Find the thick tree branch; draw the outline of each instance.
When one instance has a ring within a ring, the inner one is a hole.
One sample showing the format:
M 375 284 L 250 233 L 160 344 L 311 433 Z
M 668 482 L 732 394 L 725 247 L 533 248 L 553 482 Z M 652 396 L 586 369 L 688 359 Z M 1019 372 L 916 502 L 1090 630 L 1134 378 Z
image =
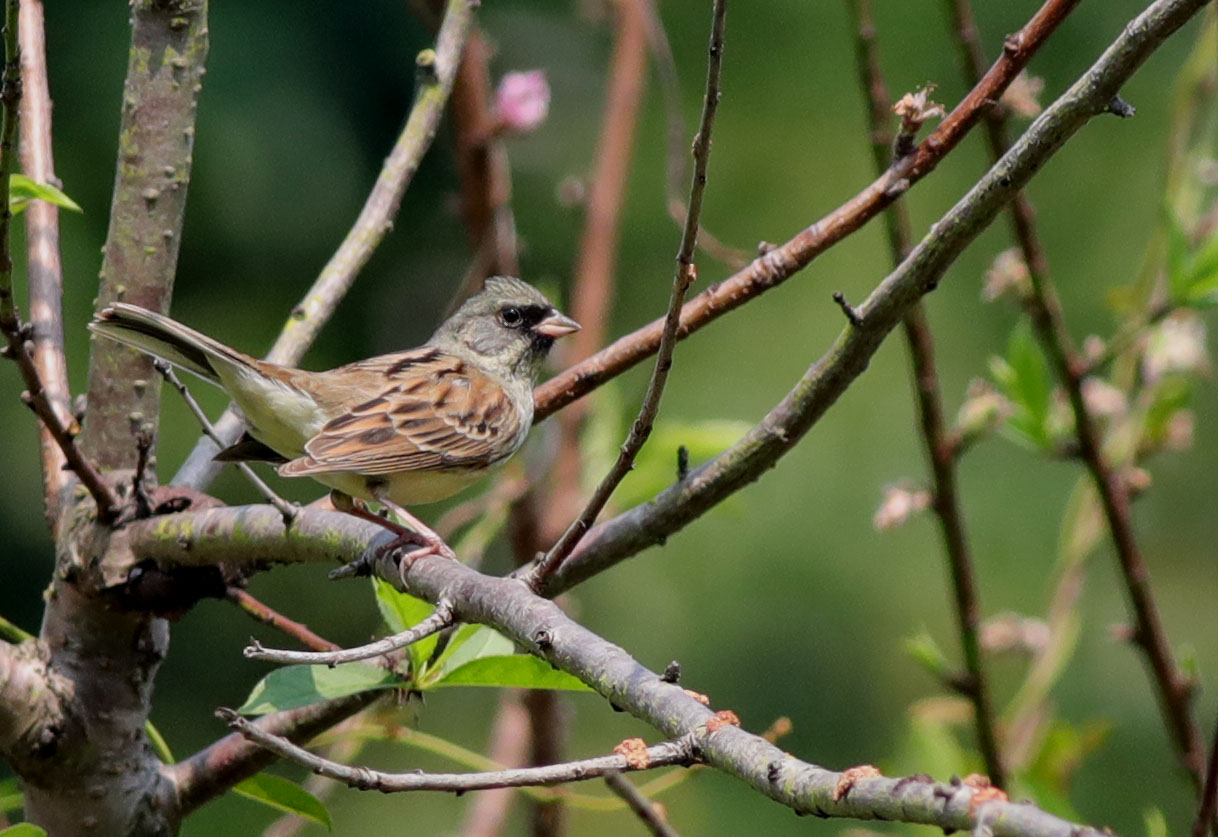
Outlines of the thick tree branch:
M 208 0 L 184 4 L 167 4 L 154 0 L 138 0 L 132 4 L 132 38 L 123 97 L 116 179 L 96 305 L 98 310 L 118 300 L 160 312 L 167 311 L 173 286 L 192 164 L 196 111 L 208 49 Z M 111 341 L 93 341 L 88 378 L 88 409 L 80 441 L 84 452 L 104 470 L 135 468 L 137 453 L 133 434 L 144 427 L 155 429 L 158 414 L 160 388 L 154 377 L 151 357 Z
M 1048 0 L 1020 31 L 1008 38 L 1003 55 L 948 117 L 918 148 L 853 198 L 779 247 L 773 248 L 740 271 L 691 299 L 682 309 L 678 337 L 682 339 L 722 315 L 788 279 L 824 251 L 865 224 L 935 168 L 993 104 L 1080 0 Z M 535 423 L 542 420 L 658 351 L 666 319 L 660 319 L 648 324 L 545 382 L 535 393 Z
M 585 507 L 558 541 L 527 575 L 528 581 L 534 589 L 542 589 L 592 525 L 621 481 L 632 468 L 635 459 L 651 433 L 671 366 L 683 301 L 698 272 L 693 261 L 706 182 L 713 125 L 721 94 L 721 75 L 726 6 L 726 0 L 714 0 L 706 88 L 700 126 L 693 143 L 694 169 L 690 187 L 688 207 L 681 243 L 677 256 L 677 267 L 654 370 L 637 416 L 613 466 L 599 484 Z
M 536 596 L 518 580 L 485 576 L 453 560 L 424 557 L 402 572 L 392 555 L 377 557 L 376 550 L 392 536 L 374 524 L 338 513 L 304 510 L 293 528 L 314 539 L 324 536 L 353 548 L 336 557 L 329 546 L 307 550 L 296 549 L 280 535 L 281 520 L 271 506 L 217 509 L 169 516 L 169 527 L 147 520 L 131 526 L 131 544 L 137 556 L 183 565 L 212 559 L 289 561 L 351 559 L 365 555 L 380 578 L 430 602 L 450 598 L 459 619 L 492 626 L 534 654 L 582 680 L 618 708 L 642 719 L 671 739 L 696 732 L 702 760 L 750 784 L 765 795 L 801 813 L 930 824 L 952 829 L 970 829 L 983 819 L 994 835 L 1025 835 L 1073 837 L 1097 832 L 1057 819 L 1030 805 L 996 801 L 973 805 L 977 788 L 937 783 L 920 778 L 903 779 L 872 778 L 850 783 L 840 774 L 798 760 L 761 737 L 734 726 L 732 713 L 715 713 L 678 686 L 640 665 L 629 654 L 573 621 L 554 603 Z M 196 764 L 196 781 L 217 792 L 214 780 Z M 241 547 L 233 546 L 233 536 L 239 532 Z
M 1008 211 L 1013 233 L 1030 274 L 1032 292 L 1026 304 L 1039 340 L 1067 393 L 1073 414 L 1080 455 L 1094 481 L 1115 546 L 1119 565 L 1132 606 L 1136 623 L 1135 642 L 1146 656 L 1169 731 L 1197 790 L 1201 790 L 1205 758 L 1201 735 L 1192 713 L 1193 682 L 1178 668 L 1152 592 L 1148 569 L 1134 533 L 1128 490 L 1103 451 L 1102 434 L 1087 405 L 1082 390 L 1088 364 L 1074 346 L 1050 273 L 1047 258 L 1036 228 L 1034 208 L 1023 190 L 1014 195 Z M 968 83 L 974 82 L 984 65 L 984 55 L 968 0 L 947 0 L 947 7 L 956 31 Z M 993 109 L 986 118 L 987 136 L 992 156 L 996 161 L 1007 151 L 1006 118 L 1002 109 Z
M 692 735 L 650 747 L 629 756 L 618 754 L 546 766 L 460 774 L 432 774 L 416 772 L 394 774 L 340 764 L 316 755 L 260 728 L 231 710 L 220 710 L 219 716 L 242 735 L 280 757 L 305 767 L 312 772 L 340 781 L 360 790 L 376 790 L 387 793 L 415 791 L 438 791 L 462 793 L 467 791 L 561 784 L 600 778 L 610 773 L 674 766 L 688 766 L 697 762 L 697 744 Z
M 972 704 L 977 739 L 991 783 L 1000 788 L 1007 786 L 1004 768 L 999 751 L 988 685 L 982 665 L 979 637 L 980 610 L 974 577 L 973 562 L 964 527 L 963 512 L 958 501 L 954 449 L 945 422 L 934 353 L 934 339 L 923 303 L 918 301 L 905 316 L 902 325 L 910 353 L 922 435 L 933 482 L 933 510 L 938 521 L 952 579 L 956 617 L 967 674 L 960 687 Z M 877 170 L 881 173 L 893 162 L 893 142 L 891 101 L 881 69 L 870 0 L 854 0 L 849 4 L 855 18 L 856 54 L 861 86 L 868 104 L 872 152 Z M 894 268 L 906 258 L 912 245 L 908 213 L 904 201 L 897 201 L 885 211 L 885 221 Z
M 300 303 L 295 306 L 266 360 L 287 365 L 297 364 L 353 284 L 358 273 L 391 228 L 403 196 L 435 136 L 452 89 L 465 44 L 472 27 L 477 0 L 449 0 L 434 48 L 421 51 L 417 57 L 418 85 L 415 101 L 404 127 L 384 165 L 353 227 Z M 171 482 L 202 491 L 220 470 L 221 464 L 212 461 L 219 448 L 210 438 L 202 437 Z M 243 424 L 232 404 L 214 424 L 218 434 L 228 445 L 235 441 Z

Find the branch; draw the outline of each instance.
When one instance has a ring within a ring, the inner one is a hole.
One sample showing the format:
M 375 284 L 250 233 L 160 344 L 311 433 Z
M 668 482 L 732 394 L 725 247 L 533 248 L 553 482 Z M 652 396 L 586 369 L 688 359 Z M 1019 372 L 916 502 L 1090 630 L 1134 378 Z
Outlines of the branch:
M 235 587 L 228 587 L 225 597 L 250 616 L 295 638 L 307 647 L 320 651 L 334 651 L 340 649 L 337 645 L 321 637 L 310 630 L 302 623 L 289 619 L 251 595 L 245 590 Z
M 1134 533 L 1127 486 L 1106 459 L 1101 432 L 1089 410 L 1081 388 L 1089 365 L 1074 347 L 1049 270 L 1045 251 L 1037 233 L 1034 208 L 1023 191 L 1015 194 L 1008 209 L 1013 231 L 1030 275 L 1032 291 L 1027 304 L 1034 328 L 1067 393 L 1073 413 L 1081 458 L 1093 478 L 1116 549 L 1118 561 L 1136 620 L 1135 643 L 1141 647 L 1149 663 L 1162 710 L 1184 766 L 1190 772 L 1196 790 L 1201 790 L 1205 759 L 1204 746 L 1192 713 L 1193 684 L 1177 665 L 1150 587 L 1149 573 Z M 948 0 L 948 9 L 954 23 L 969 82 L 979 74 L 984 58 L 968 0 Z M 1005 113 L 995 108 L 987 116 L 987 135 L 993 159 L 1001 158 L 1008 148 Z
M 1158 0 L 1129 26 L 1082 77 L 1034 122 L 1010 151 L 939 222 L 896 271 L 889 275 L 858 310 L 862 320 L 860 327 L 849 327 L 771 412 L 735 444 L 650 501 L 596 527 L 552 579 L 545 592 L 552 596 L 669 537 L 731 494 L 756 479 L 788 452 L 864 369 L 881 342 L 916 299 L 936 286 L 949 265 L 1001 208 L 1077 130 L 1091 118 L 1104 113 L 1112 96 L 1158 45 L 1203 5 L 1205 0 Z
M 1020 31 L 1008 39 L 1002 57 L 947 118 L 918 148 L 853 198 L 782 245 L 772 249 L 729 278 L 709 288 L 682 306 L 678 336 L 682 339 L 722 315 L 778 285 L 809 264 L 815 257 L 865 224 L 936 167 L 991 106 L 1080 0 L 1048 0 Z M 535 423 L 542 420 L 658 351 L 667 318 L 651 323 L 622 338 L 586 360 L 553 377 L 535 391 Z
M 416 791 L 439 791 L 461 793 L 477 790 L 560 784 L 599 778 L 608 774 L 678 765 L 688 766 L 697 762 L 697 746 L 692 736 L 686 736 L 682 740 L 662 743 L 628 755 L 618 754 L 540 767 L 508 769 L 467 774 L 387 773 L 362 767 L 351 767 L 318 756 L 260 728 L 232 710 L 221 709 L 217 713 L 229 726 L 276 755 L 307 768 L 312 772 L 343 782 L 358 790 L 376 790 L 386 793 Z
M 1211 747 L 1198 809 L 1192 831 L 1192 837 L 1205 837 L 1215 821 L 1215 817 L 1218 813 L 1218 725 L 1216 725 L 1213 743 Z
M 485 576 L 455 561 L 424 556 L 402 573 L 392 556 L 376 556 L 376 550 L 392 536 L 374 524 L 347 515 L 305 509 L 292 530 L 354 547 L 330 560 L 346 560 L 366 555 L 379 577 L 432 603 L 449 597 L 459 620 L 490 625 L 529 651 L 577 677 L 617 707 L 646 722 L 671 739 L 697 733 L 701 759 L 800 813 L 929 824 L 951 829 L 971 829 L 983 820 L 997 836 L 1078 837 L 1096 832 L 1066 822 L 1026 804 L 1013 804 L 994 797 L 983 805 L 977 788 L 936 783 L 920 776 L 907 779 L 869 778 L 850 783 L 846 776 L 798 760 L 761 737 L 734 726 L 731 712 L 713 712 L 681 687 L 640 665 L 628 653 L 570 619 L 555 603 L 539 598 L 517 580 Z M 228 560 L 320 560 L 330 546 L 303 550 L 283 539 L 277 511 L 268 506 L 218 509 L 167 516 L 167 524 L 143 520 L 128 527 L 136 556 L 174 563 L 196 563 L 201 556 L 227 556 Z M 189 532 L 208 533 L 191 539 Z
M 134 0 L 131 12 L 132 38 L 123 93 L 116 177 L 96 304 L 98 310 L 119 300 L 161 313 L 167 312 L 173 287 L 191 171 L 196 112 L 208 50 L 208 0 L 180 4 L 170 13 L 161 0 Z M 154 384 L 152 358 L 116 342 L 103 340 L 91 343 L 87 396 L 88 406 L 80 446 L 104 470 L 135 468 L 137 454 L 132 435 L 146 424 L 153 431 L 159 413 L 160 387 Z
M 720 82 L 726 9 L 726 0 L 714 0 L 706 89 L 700 128 L 693 141 L 694 168 L 689 195 L 689 205 L 677 260 L 677 267 L 654 370 L 638 414 L 612 468 L 599 484 L 584 509 L 559 540 L 527 575 L 528 584 L 539 591 L 572 551 L 597 518 L 617 486 L 633 466 L 634 460 L 651 433 L 668 376 L 677 339 L 681 308 L 688 289 L 695 280 L 697 273 L 693 260 L 698 231 L 698 225 L 706 183 L 713 124 L 721 94 Z
M 437 37 L 435 49 L 425 49 L 417 55 L 418 83 L 416 99 L 399 138 L 390 152 L 357 220 L 301 302 L 294 307 L 282 331 L 265 360 L 289 366 L 299 361 L 352 285 L 356 277 L 390 229 L 405 192 L 437 132 L 473 22 L 476 0 L 449 0 Z M 171 483 L 201 490 L 218 474 L 221 465 L 211 460 L 220 449 L 209 439 L 201 438 Z M 235 441 L 243 424 L 232 404 L 214 424 L 227 445 Z
M 932 507 L 939 523 L 952 580 L 957 623 L 968 676 L 960 689 L 972 703 L 977 739 L 989 778 L 995 786 L 1002 788 L 1008 784 L 998 746 L 987 681 L 982 666 L 979 638 L 979 609 L 972 558 L 964 528 L 963 513 L 957 498 L 954 447 L 944 421 L 941 392 L 934 357 L 934 339 L 924 305 L 920 301 L 911 307 L 902 324 L 910 353 L 922 434 L 934 488 Z M 872 151 L 877 170 L 881 173 L 894 161 L 891 102 L 880 64 L 870 0 L 855 0 L 849 5 L 855 18 L 857 61 L 861 86 L 868 103 Z M 893 265 L 898 267 L 911 250 L 910 224 L 905 202 L 897 201 L 884 212 Z
M 301 652 L 285 650 L 267 649 L 257 642 L 243 650 L 245 658 L 282 664 L 317 664 L 331 666 L 371 658 L 404 648 L 455 624 L 451 605 L 442 601 L 428 617 L 412 628 L 381 640 L 351 649 L 337 649 L 315 652 Z
M 227 792 L 232 786 L 254 775 L 275 761 L 274 754 L 249 741 L 242 734 L 234 733 L 224 737 L 185 760 L 162 768 L 162 772 L 175 789 L 176 817 L 183 818 L 204 804 Z M 306 741 L 365 708 L 383 696 L 383 692 L 373 691 L 267 715 L 252 724 L 260 730 L 295 741 Z
M 501 690 L 497 713 L 492 726 L 487 756 L 491 761 L 501 764 L 520 764 L 528 755 L 530 732 L 529 715 L 522 703 L 521 694 L 518 690 Z M 466 813 L 463 825 L 458 832 L 465 837 L 497 837 L 501 832 L 516 795 L 507 789 L 482 793 L 472 801 Z
M 27 270 L 33 364 L 61 425 L 71 426 L 71 400 L 64 349 L 62 300 L 63 280 L 59 246 L 58 207 L 48 201 L 35 200 L 26 208 Z M 56 183 L 52 151 L 51 106 L 45 56 L 44 8 L 41 0 L 22 0 L 22 8 L 18 25 L 23 93 L 20 109 L 20 153 L 24 173 L 38 183 Z M 50 430 L 43 426 L 41 446 L 44 486 L 44 507 L 52 525 L 58 516 L 57 508 L 69 480 L 65 470 L 66 458 Z
M 667 821 L 663 806 L 651 801 L 620 773 L 610 773 L 605 776 L 605 782 L 608 788 L 623 800 L 651 834 L 655 837 L 680 837 Z

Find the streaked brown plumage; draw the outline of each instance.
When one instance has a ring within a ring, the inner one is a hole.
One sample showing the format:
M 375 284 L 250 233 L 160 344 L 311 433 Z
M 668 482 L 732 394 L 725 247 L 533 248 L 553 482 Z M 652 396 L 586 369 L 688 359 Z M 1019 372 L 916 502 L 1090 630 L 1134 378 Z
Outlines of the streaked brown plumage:
M 532 421 L 532 385 L 553 340 L 579 328 L 539 292 L 516 278 L 495 277 L 441 326 L 423 347 L 361 361 L 319 373 L 270 364 L 233 350 L 169 318 L 130 305 L 118 304 L 104 309 L 90 327 L 97 333 L 138 348 L 194 373 L 223 388 L 244 411 L 252 439 L 222 452 L 221 460 L 285 458 L 278 471 L 287 477 L 308 476 L 351 496 L 402 506 L 445 499 L 511 456 L 522 445 Z

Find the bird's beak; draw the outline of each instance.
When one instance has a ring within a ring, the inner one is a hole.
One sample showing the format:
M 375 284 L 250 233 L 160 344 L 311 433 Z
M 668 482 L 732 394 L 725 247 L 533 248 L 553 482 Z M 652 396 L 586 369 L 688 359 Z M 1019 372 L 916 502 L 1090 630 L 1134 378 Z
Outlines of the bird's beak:
M 580 330 L 580 325 L 572 319 L 556 311 L 554 311 L 542 320 L 534 327 L 534 331 L 541 335 L 552 338 L 559 338 Z

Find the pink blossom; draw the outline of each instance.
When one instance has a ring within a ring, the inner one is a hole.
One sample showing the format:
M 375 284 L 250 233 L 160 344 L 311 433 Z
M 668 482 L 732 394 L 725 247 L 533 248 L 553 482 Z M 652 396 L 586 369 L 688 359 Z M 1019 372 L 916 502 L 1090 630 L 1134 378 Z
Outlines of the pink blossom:
M 501 129 L 519 133 L 529 132 L 536 129 L 547 117 L 550 99 L 550 90 L 545 72 L 540 69 L 524 72 L 511 72 L 503 76 L 496 92 L 496 112 Z

